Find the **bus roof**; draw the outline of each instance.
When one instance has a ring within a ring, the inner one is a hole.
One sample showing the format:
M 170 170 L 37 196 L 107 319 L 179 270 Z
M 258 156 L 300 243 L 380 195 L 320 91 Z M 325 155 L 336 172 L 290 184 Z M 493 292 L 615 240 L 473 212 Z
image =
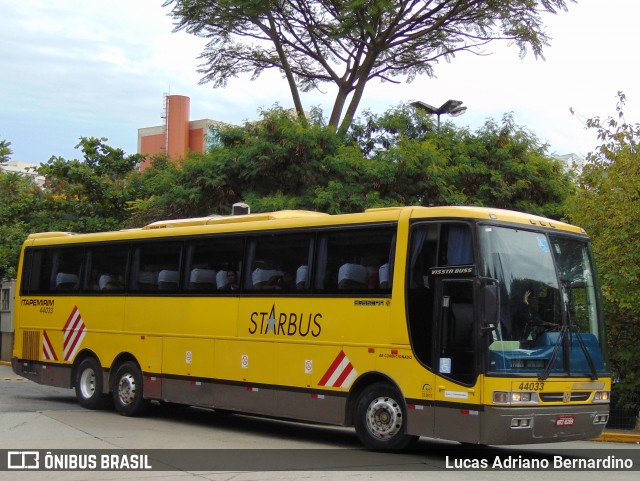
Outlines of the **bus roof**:
M 581 234 L 586 234 L 583 228 L 566 223 L 539 216 L 532 214 L 509 210 L 486 207 L 460 206 L 450 206 L 446 207 L 413 207 L 412 217 L 424 217 L 428 218 L 439 217 L 459 217 L 481 219 L 511 223 L 521 224 L 555 230 L 561 230 Z
M 152 229 L 195 226 L 222 224 L 239 223 L 269 220 L 326 217 L 330 215 L 313 211 L 295 210 L 284 210 L 275 212 L 230 216 L 225 216 L 215 215 L 207 217 L 193 218 L 159 221 L 144 226 L 143 229 Z
M 417 206 L 367 209 L 364 213 L 332 215 L 318 212 L 301 210 L 286 210 L 274 212 L 231 216 L 214 216 L 159 221 L 151 223 L 141 228 L 125 229 L 118 231 L 83 234 L 77 234 L 66 232 L 49 232 L 30 234 L 27 239 L 36 243 L 51 244 L 115 240 L 123 240 L 131 238 L 144 238 L 163 237 L 169 235 L 190 235 L 219 232 L 259 231 L 274 228 L 290 228 L 310 226 L 339 225 L 396 221 L 402 217 L 416 219 L 441 219 L 450 218 L 485 219 L 489 221 L 519 224 L 537 228 L 566 231 L 585 235 L 584 229 L 569 224 L 530 214 L 507 210 L 482 207 L 450 206 L 423 207 Z

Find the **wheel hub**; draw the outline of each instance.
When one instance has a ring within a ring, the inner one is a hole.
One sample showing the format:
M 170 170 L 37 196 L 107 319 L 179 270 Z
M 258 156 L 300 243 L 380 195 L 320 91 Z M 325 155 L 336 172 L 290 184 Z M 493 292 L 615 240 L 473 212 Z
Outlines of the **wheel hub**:
M 136 387 L 136 382 L 134 377 L 130 374 L 126 374 L 121 377 L 118 387 L 118 392 L 119 398 L 123 405 L 127 405 L 134 401 L 137 392 Z
M 96 388 L 96 377 L 95 372 L 91 369 L 85 369 L 81 375 L 79 386 L 83 397 L 88 399 L 92 397 L 95 392 Z
M 400 406 L 394 399 L 387 397 L 378 397 L 369 404 L 366 417 L 367 427 L 371 434 L 378 439 L 385 440 L 395 436 L 402 428 L 402 411 Z

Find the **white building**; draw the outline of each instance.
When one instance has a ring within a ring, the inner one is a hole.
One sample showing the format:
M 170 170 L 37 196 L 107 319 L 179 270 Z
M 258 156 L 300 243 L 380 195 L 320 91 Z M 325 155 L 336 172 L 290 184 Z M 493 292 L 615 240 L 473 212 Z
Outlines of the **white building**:
M 575 173 L 579 174 L 582 170 L 587 160 L 583 156 L 573 153 L 569 154 L 559 155 L 555 155 L 554 157 L 562 161 L 565 167 L 565 171 L 573 170 Z
M 7 163 L 0 166 L 0 170 L 7 172 L 19 173 L 20 174 L 32 176 L 35 180 L 36 184 L 41 187 L 44 185 L 44 177 L 37 175 L 36 169 L 39 167 L 35 164 L 23 161 L 9 160 Z

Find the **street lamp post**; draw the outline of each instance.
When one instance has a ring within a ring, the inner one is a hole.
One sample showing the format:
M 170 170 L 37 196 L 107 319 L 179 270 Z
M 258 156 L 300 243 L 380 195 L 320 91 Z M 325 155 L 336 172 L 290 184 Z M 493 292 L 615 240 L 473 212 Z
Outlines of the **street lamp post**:
M 420 101 L 415 101 L 410 104 L 415 108 L 423 110 L 429 114 L 437 116 L 437 127 L 439 130 L 440 124 L 440 116 L 444 114 L 450 115 L 454 117 L 463 114 L 467 110 L 467 106 L 462 106 L 463 102 L 461 101 L 449 99 L 444 104 L 437 108 Z

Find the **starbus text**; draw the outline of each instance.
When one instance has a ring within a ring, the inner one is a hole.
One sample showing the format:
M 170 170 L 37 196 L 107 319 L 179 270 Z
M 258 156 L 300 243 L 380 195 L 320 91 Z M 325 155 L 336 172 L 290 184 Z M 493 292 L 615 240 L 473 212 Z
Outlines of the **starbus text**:
M 251 325 L 248 329 L 249 334 L 268 334 L 270 331 L 279 336 L 295 336 L 306 337 L 310 335 L 317 338 L 321 333 L 322 328 L 320 323 L 322 319 L 322 314 L 318 313 L 291 313 L 281 312 L 276 316 L 273 308 L 271 312 L 252 312 L 250 319 Z

